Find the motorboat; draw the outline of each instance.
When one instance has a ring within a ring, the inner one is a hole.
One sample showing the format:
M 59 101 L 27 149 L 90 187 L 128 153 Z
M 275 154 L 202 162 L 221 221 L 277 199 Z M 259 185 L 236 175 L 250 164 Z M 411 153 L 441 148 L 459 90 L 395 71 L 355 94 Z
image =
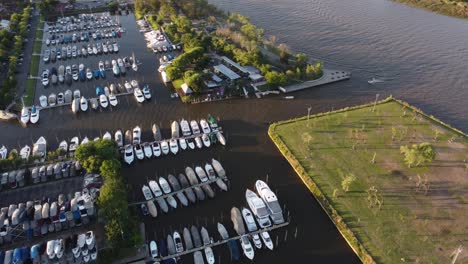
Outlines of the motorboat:
M 80 107 L 81 111 L 86 112 L 88 109 L 88 102 L 87 100 L 83 95 L 80 100 Z
M 138 71 L 138 65 L 137 65 L 134 53 L 132 55 L 132 63 L 133 61 L 132 65 L 132 69 L 135 71 Z
M 114 135 L 114 139 L 118 147 L 123 147 L 123 135 L 121 130 L 117 130 Z
M 161 148 L 159 143 L 158 142 L 154 142 L 151 144 L 154 157 L 159 157 L 161 154 Z
M 86 77 L 89 81 L 90 80 L 93 78 L 93 74 L 90 68 L 87 68 L 86 71 Z
M 224 226 L 224 225 L 218 222 L 217 224 L 217 228 L 218 232 L 220 235 L 223 241 L 224 240 L 229 239 L 229 235 L 227 230 Z
M 117 97 L 113 94 L 115 93 L 110 93 L 109 98 L 108 97 L 110 105 L 112 106 L 116 106 L 118 103 Z
M 0 149 L 0 159 L 6 159 L 7 157 L 8 152 L 7 148 L 3 145 L 2 146 Z
M 120 69 L 117 63 L 115 63 L 114 65 L 113 63 L 112 69 L 113 73 L 115 76 L 119 76 L 120 74 Z
M 115 85 L 113 84 L 114 83 L 110 84 L 109 88 L 110 92 L 110 94 L 118 94 L 119 92 Z
M 174 241 L 171 235 L 169 234 L 168 233 L 166 241 L 167 249 L 169 255 L 173 255 L 176 254 L 175 245 Z
M 95 242 L 95 238 L 94 233 L 93 231 L 87 231 L 85 234 L 85 241 L 86 245 L 90 246 L 91 245 Z
M 263 201 L 266 205 L 268 212 L 271 218 L 275 224 L 280 224 L 284 222 L 285 221 L 283 215 L 282 209 L 278 201 L 278 199 L 274 192 L 272 192 L 268 185 L 264 182 L 260 180 L 257 180 L 255 185 L 257 193 L 259 194 Z
M 220 162 L 215 159 L 212 159 L 212 165 L 214 169 L 215 170 L 219 177 L 224 178 L 226 177 L 226 173 Z
M 158 251 L 156 242 L 154 240 L 150 242 L 149 247 L 150 252 L 151 256 L 153 259 L 158 257 Z
M 244 219 L 246 225 L 249 232 L 254 232 L 258 230 L 255 220 L 252 213 L 249 209 L 245 208 L 243 208 L 242 211 L 242 215 Z M 252 235 L 252 236 L 254 243 L 254 244 L 259 250 L 262 246 L 262 244 L 260 238 L 258 234 L 257 234 Z
M 158 125 L 154 124 L 152 126 L 152 130 L 154 138 L 157 141 L 161 141 L 162 138 L 160 129 L 159 129 Z
M 115 41 L 112 45 L 114 52 L 118 52 L 119 50 L 119 49 L 118 45 Z
M 191 121 L 190 122 L 190 126 L 194 135 L 196 135 L 200 134 L 200 129 L 198 124 L 197 121 L 193 120 Z
M 58 149 L 61 150 L 62 153 L 67 153 L 68 151 L 68 143 L 64 140 L 60 142 L 59 145 Z
M 213 264 L 215 263 L 215 259 L 213 251 L 211 247 L 206 247 L 204 250 L 206 259 L 208 264 Z
M 216 183 L 219 188 L 224 191 L 227 191 L 228 190 L 228 186 L 226 184 L 223 180 L 224 179 L 219 178 L 217 180 L 216 178 Z
M 130 82 L 126 81 L 125 80 L 124 86 L 126 91 L 129 93 L 133 91 L 133 88 Z
M 194 258 L 193 263 L 196 264 L 205 264 L 203 257 L 203 255 L 201 251 L 195 251 L 193 255 L 193 260 Z
M 240 240 L 241 246 L 243 250 L 244 254 L 248 259 L 253 260 L 254 256 L 254 250 L 248 238 L 248 235 L 243 235 Z
M 215 180 L 216 178 L 216 174 L 211 164 L 207 163 L 206 162 L 204 169 L 205 167 L 205 170 L 207 174 L 209 180 Z
M 126 163 L 130 165 L 134 160 L 134 154 L 133 150 L 132 145 L 127 145 L 125 146 L 124 155 L 124 159 Z
M 164 193 L 166 194 L 170 194 L 168 193 L 172 192 L 171 188 L 167 180 L 163 177 L 159 177 L 159 180 L 158 178 L 159 185 Z
M 256 193 L 248 189 L 247 188 L 245 196 L 248 204 L 253 213 L 257 219 L 262 229 L 263 228 L 271 226 L 271 222 L 269 218 L 269 213 L 267 207 L 262 199 L 259 198 Z
M 69 151 L 71 152 L 75 151 L 79 144 L 79 140 L 78 137 L 74 136 L 76 137 L 73 137 L 70 141 L 69 147 Z
M 162 195 L 163 194 L 161 189 L 156 181 L 152 180 L 150 181 L 149 182 L 149 187 L 153 193 L 155 197 L 158 197 Z
M 384 81 L 385 80 L 377 79 L 374 77 L 370 80 L 368 80 L 369 85 L 370 84 L 374 84 L 383 83 Z
M 104 94 L 108 97 L 110 95 L 110 91 L 108 87 L 106 85 L 104 88 Z
M 242 219 L 242 215 L 240 211 L 237 207 L 232 207 L 231 210 L 231 221 L 233 222 L 234 228 L 238 235 L 242 236 L 243 235 L 246 233 L 244 224 Z
M 187 138 L 187 144 L 190 149 L 193 150 L 195 149 L 195 142 L 193 138 L 189 138 L 188 140 Z
M 144 196 L 146 200 L 152 200 L 154 198 L 151 192 L 151 190 L 147 185 L 143 185 L 142 190 Z
M 209 147 L 211 146 L 211 142 L 208 135 L 206 134 L 202 134 L 202 137 L 203 145 L 208 148 Z
M 49 70 L 47 69 L 43 71 L 42 76 L 42 82 L 43 86 L 47 86 L 49 83 Z
M 52 93 L 51 93 L 48 98 L 48 105 L 51 106 L 55 106 L 57 103 L 57 99 L 56 94 Z
M 117 64 L 119 67 L 121 73 L 123 74 L 127 73 L 126 72 L 125 66 L 121 58 L 118 58 L 117 63 Z
M 198 177 L 201 181 L 202 182 L 206 182 L 208 181 L 208 177 L 205 171 L 202 167 L 198 166 L 196 166 L 195 169 L 195 171 Z
M 209 116 L 207 120 L 208 124 L 209 122 L 210 127 L 213 132 L 217 132 L 219 130 L 217 122 L 215 118 L 211 116 Z
M 138 126 L 137 126 L 133 128 L 133 132 L 132 136 L 133 140 L 133 144 L 140 144 L 141 140 L 141 128 Z
M 138 103 L 143 103 L 145 100 L 145 98 L 140 88 L 136 87 L 138 88 L 134 88 L 134 95 Z
M 80 99 L 73 99 L 73 100 L 71 104 L 71 108 L 72 112 L 76 114 L 78 111 L 79 113 L 80 107 Z
M 173 236 L 175 247 L 177 253 L 180 253 L 184 251 L 184 248 L 182 243 L 182 239 L 180 235 L 177 231 L 174 231 Z
M 192 188 L 188 188 L 190 187 L 190 184 L 184 174 L 180 173 L 178 176 L 178 179 L 181 185 L 181 188 L 184 189 L 184 192 L 186 196 L 190 202 L 195 203 L 197 200 L 196 196 Z
M 176 139 L 171 139 L 169 143 L 170 149 L 171 152 L 175 155 L 177 154 L 179 149 L 178 144 Z
M 147 201 L 147 207 L 150 214 L 153 218 L 156 218 L 157 216 L 157 209 L 155 205 L 154 201 Z
M 57 94 L 57 104 L 60 105 L 64 104 L 64 94 L 60 92 L 60 93 Z
M 150 143 L 146 142 L 147 143 L 143 143 L 143 147 L 144 153 L 147 158 L 151 158 L 153 155 L 153 153 L 152 148 Z
M 144 158 L 144 154 L 142 146 L 140 144 L 136 144 L 134 147 L 135 154 L 136 156 L 139 160 L 143 160 Z
M 191 232 L 192 237 L 195 248 L 198 248 L 203 246 L 202 241 L 198 228 L 192 225 L 190 230 Z
M 139 86 L 138 81 L 134 79 L 130 82 L 130 83 L 133 89 L 134 88 L 138 88 Z
M 187 144 L 185 139 L 183 138 L 179 138 L 179 141 L 178 139 L 180 147 L 182 150 L 186 150 L 187 148 Z
M 44 137 L 40 137 L 33 146 L 33 153 L 32 151 L 33 156 L 36 156 L 42 158 L 40 159 L 45 159 L 47 152 L 47 142 L 45 138 Z
M 161 141 L 161 150 L 164 155 L 167 155 L 169 152 L 169 145 L 167 141 L 166 140 L 162 140 L 164 141 Z
M 168 181 L 174 192 L 177 192 L 176 194 L 177 197 L 183 206 L 188 206 L 188 202 L 187 198 L 184 194 L 183 192 L 178 192 L 179 191 L 181 190 L 181 187 L 177 179 L 174 175 L 169 174 L 168 177 Z
M 83 145 L 87 144 L 88 142 L 89 144 L 89 139 L 86 135 L 81 142 L 80 144 Z
M 43 95 L 42 94 L 39 98 L 40 106 L 43 107 L 47 107 L 48 103 L 47 102 L 47 96 Z
M 151 93 L 150 89 L 148 85 L 145 85 L 142 90 L 144 97 L 146 100 L 150 100 L 152 96 Z
M 110 132 L 106 131 L 107 132 L 103 135 L 103 139 L 106 140 L 107 140 L 111 141 L 112 139 L 112 134 L 111 136 Z
M 97 110 L 99 106 L 99 104 L 98 99 L 94 98 L 91 98 L 90 101 L 91 107 L 93 110 Z
M 183 230 L 183 236 L 185 247 L 186 250 L 190 250 L 194 248 L 193 242 L 191 236 L 189 229 L 185 227 Z
M 177 121 L 173 121 L 171 124 L 171 135 L 173 139 L 178 138 L 180 137 L 179 126 L 178 122 Z
M 202 141 L 199 136 L 196 136 L 194 139 L 197 147 L 200 149 L 204 146 L 203 145 Z
M 27 125 L 27 124 L 30 120 L 30 113 L 28 108 L 23 106 L 22 110 L 21 111 L 21 116 L 20 120 L 23 125 Z
M 31 148 L 27 145 L 25 145 L 20 151 L 20 156 L 22 159 L 27 161 L 29 158 L 31 152 Z
M 33 105 L 31 109 L 30 121 L 32 124 L 36 124 L 39 120 L 39 112 L 40 112 L 38 108 L 34 105 Z
M 156 201 L 163 212 L 167 213 L 169 210 L 169 209 L 168 205 L 165 199 L 163 198 L 156 198 Z
M 100 62 L 99 60 L 98 67 L 100 72 L 101 78 L 105 78 L 106 76 L 105 72 L 106 72 L 104 64 L 105 63 L 101 60 Z
M 200 125 L 203 132 L 203 133 L 207 134 L 211 132 L 211 131 L 210 127 L 208 123 L 205 119 L 201 119 L 200 121 Z
M 106 108 L 108 108 L 106 107 L 110 104 L 109 103 L 106 96 L 103 94 L 102 93 L 99 97 L 99 100 L 101 107 Z
M 268 232 L 266 231 L 260 233 L 260 237 L 265 245 L 268 249 L 273 250 L 274 246 L 270 236 Z
M 224 146 L 226 145 L 226 140 L 222 133 L 219 130 L 216 134 L 216 136 L 219 142 Z

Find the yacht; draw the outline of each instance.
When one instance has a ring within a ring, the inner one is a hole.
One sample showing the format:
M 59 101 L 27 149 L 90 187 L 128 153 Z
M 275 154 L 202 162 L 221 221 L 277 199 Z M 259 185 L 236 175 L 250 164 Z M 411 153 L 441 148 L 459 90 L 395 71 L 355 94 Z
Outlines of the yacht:
M 193 138 L 189 138 L 188 140 L 187 138 L 187 144 L 190 149 L 193 150 L 195 149 L 195 142 Z
M 173 236 L 175 247 L 177 253 L 180 253 L 184 251 L 184 248 L 182 243 L 182 239 L 180 235 L 177 231 L 174 231 Z
M 204 146 L 203 145 L 202 141 L 199 136 L 196 136 L 195 139 L 196 146 L 200 149 Z
M 179 141 L 178 139 L 180 147 L 182 150 L 186 150 L 187 148 L 187 143 L 185 139 L 183 138 L 179 138 Z
M 208 180 L 208 176 L 207 176 L 205 171 L 202 167 L 198 166 L 196 168 L 195 166 L 195 171 L 198 177 L 201 181 L 202 182 L 207 182 Z
M 274 224 L 280 224 L 285 222 L 280 204 L 279 205 L 278 199 L 275 194 L 274 194 L 266 183 L 260 180 L 257 180 L 255 186 L 257 191 L 262 199 L 266 205 L 268 212 L 272 219 Z
M 254 192 L 248 189 L 247 189 L 245 194 L 247 202 L 254 215 L 255 215 L 262 229 L 263 228 L 271 226 L 271 222 L 269 218 L 269 213 L 267 208 L 263 200 L 258 197 Z
M 180 121 L 180 125 L 183 137 L 184 136 L 190 136 L 191 134 L 191 132 L 189 124 L 187 120 L 183 119 Z
M 272 241 L 270 236 L 268 232 L 266 231 L 260 233 L 260 236 L 263 242 L 268 249 L 273 250 L 273 241 Z
M 249 209 L 245 208 L 242 209 L 242 214 L 245 222 L 247 226 L 248 231 L 250 232 L 254 232 L 258 230 L 258 228 L 254 218 L 251 211 Z M 253 234 L 252 237 L 252 239 L 256 248 L 261 249 L 262 245 L 262 243 L 258 234 Z
M 107 108 L 107 107 L 109 104 L 107 97 L 103 94 L 102 93 L 99 97 L 99 100 L 101 107 L 106 108 Z
M 126 163 L 130 165 L 134 160 L 134 154 L 133 149 L 131 145 L 126 145 L 125 148 L 124 155 L 124 159 Z
M 208 148 L 209 147 L 211 146 L 211 142 L 207 134 L 202 134 L 202 137 L 203 145 Z
M 111 106 L 116 106 L 118 103 L 117 97 L 113 94 L 115 93 L 110 93 L 109 98 L 109 102 Z
M 161 148 L 159 143 L 158 142 L 154 142 L 151 144 L 154 157 L 158 157 L 161 156 Z
M 152 96 L 151 93 L 150 89 L 148 85 L 145 85 L 142 90 L 144 97 L 146 100 L 150 100 Z
M 205 165 L 205 170 L 208 176 L 209 180 L 214 180 L 216 179 L 216 175 L 214 170 L 211 164 L 207 163 Z
M 241 246 L 245 255 L 248 259 L 253 260 L 254 256 L 254 250 L 249 240 L 247 235 L 243 235 L 240 240 Z

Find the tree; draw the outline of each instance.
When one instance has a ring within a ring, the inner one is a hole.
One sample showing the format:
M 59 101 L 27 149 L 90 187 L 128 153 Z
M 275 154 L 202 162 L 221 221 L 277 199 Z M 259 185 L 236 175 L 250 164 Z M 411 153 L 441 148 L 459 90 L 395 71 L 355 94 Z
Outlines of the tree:
M 289 47 L 286 44 L 282 43 L 278 46 L 278 48 L 280 53 L 279 54 L 280 58 L 280 62 L 287 64 L 289 63 L 290 51 Z
M 349 189 L 352 183 L 354 183 L 356 180 L 356 176 L 355 178 L 354 174 L 350 173 L 351 174 L 346 175 L 343 179 L 341 183 L 341 184 L 343 191 L 348 192 Z
M 79 145 L 75 152 L 75 157 L 82 165 L 88 172 L 99 172 L 101 165 L 105 160 L 117 159 L 118 151 L 115 143 L 109 140 L 102 140 L 93 141 L 83 145 Z
M 59 1 L 60 0 L 42 0 L 42 1 L 38 3 L 38 5 L 43 15 L 50 15 L 54 13 L 57 5 L 58 5 Z
M 105 180 L 115 178 L 119 176 L 119 172 L 121 168 L 121 166 L 120 162 L 116 159 L 112 159 L 108 160 L 104 160 L 99 168 L 100 174 Z
M 267 83 L 271 86 L 277 87 L 278 86 L 283 86 L 287 84 L 288 80 L 286 74 L 277 72 L 275 71 L 270 71 L 265 74 L 265 79 Z
M 202 91 L 202 79 L 200 74 L 196 72 L 192 71 L 188 71 L 184 73 L 184 81 L 194 92 L 198 93 Z
M 308 61 L 308 56 L 306 54 L 302 53 L 297 53 L 295 57 L 296 61 L 296 67 L 302 70 L 305 69 L 306 66 Z
M 400 151 L 404 156 L 404 160 L 410 169 L 413 165 L 418 166 L 422 164 L 429 165 L 436 157 L 436 152 L 430 143 L 425 142 L 418 145 L 414 143 L 411 147 L 405 146 L 401 146 Z

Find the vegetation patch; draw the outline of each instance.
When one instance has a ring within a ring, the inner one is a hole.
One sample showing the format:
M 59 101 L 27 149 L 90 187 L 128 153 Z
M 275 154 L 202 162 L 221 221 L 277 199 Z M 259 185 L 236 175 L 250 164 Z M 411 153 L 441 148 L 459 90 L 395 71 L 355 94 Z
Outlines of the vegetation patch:
M 269 135 L 336 225 L 342 234 L 364 263 L 397 263 L 406 262 L 429 263 L 450 263 L 453 253 L 467 235 L 468 225 L 466 221 L 467 204 L 468 168 L 466 161 L 468 150 L 468 138 L 465 134 L 402 102 L 389 98 L 378 103 L 355 107 L 272 124 L 269 130 Z M 467 255 L 459 255 L 458 261 L 467 261 Z
M 422 8 L 427 10 L 445 15 L 457 17 L 467 19 L 468 17 L 468 0 L 441 0 L 437 1 L 431 0 L 395 0 L 395 1 L 406 4 L 413 7 Z

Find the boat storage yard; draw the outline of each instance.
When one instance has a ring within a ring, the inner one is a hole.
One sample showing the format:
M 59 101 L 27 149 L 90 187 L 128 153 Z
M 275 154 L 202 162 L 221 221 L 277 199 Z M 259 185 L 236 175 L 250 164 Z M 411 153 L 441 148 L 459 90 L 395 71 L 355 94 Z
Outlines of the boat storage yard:
M 86 263 L 96 261 L 102 240 L 96 230 L 97 210 L 95 206 L 102 180 L 99 175 L 88 174 L 73 158 L 77 146 L 99 139 L 110 140 L 119 147 L 123 167 L 122 171 L 132 188 L 129 206 L 137 209 L 142 221 L 146 251 L 142 261 L 149 263 L 220 263 L 222 252 L 229 252 L 230 259 L 243 263 L 280 246 L 277 230 L 290 224 L 290 218 L 267 183 L 259 180 L 242 194 L 232 193 L 230 181 L 243 175 L 231 175 L 223 157 L 229 149 L 229 134 L 221 125 L 225 122 L 218 117 L 190 114 L 186 118 L 181 116 L 163 121 L 154 120 L 152 124 L 135 124 L 131 127 L 94 131 L 72 131 L 73 135 L 66 137 L 48 134 L 14 145 L 0 144 L 0 158 L 7 158 L 9 153 L 16 152 L 26 163 L 20 169 L 0 172 L 0 263 L 6 260 L 16 263 L 30 260 L 34 263 Z M 34 106 L 22 108 L 20 123 L 27 129 L 42 125 L 49 126 L 46 119 L 40 120 L 40 111 L 50 111 L 65 114 L 68 107 L 73 116 L 84 118 L 88 112 L 104 112 L 130 105 L 127 95 L 138 105 L 150 102 L 157 103 L 154 88 L 139 73 L 144 64 L 140 63 L 133 52 L 121 44 L 128 32 L 116 17 L 104 13 L 59 19 L 56 23 L 45 24 L 39 71 L 37 78 Z M 197 212 L 201 208 L 211 208 L 222 199 L 230 202 L 225 203 L 219 219 L 211 220 Z M 51 150 L 58 155 L 52 159 L 47 158 Z M 144 167 L 145 173 L 134 173 Z M 173 220 L 185 224 L 172 225 Z M 179 44 L 172 50 L 182 50 Z M 282 241 L 287 241 L 287 232 Z M 121 105 L 123 99 L 127 104 Z

